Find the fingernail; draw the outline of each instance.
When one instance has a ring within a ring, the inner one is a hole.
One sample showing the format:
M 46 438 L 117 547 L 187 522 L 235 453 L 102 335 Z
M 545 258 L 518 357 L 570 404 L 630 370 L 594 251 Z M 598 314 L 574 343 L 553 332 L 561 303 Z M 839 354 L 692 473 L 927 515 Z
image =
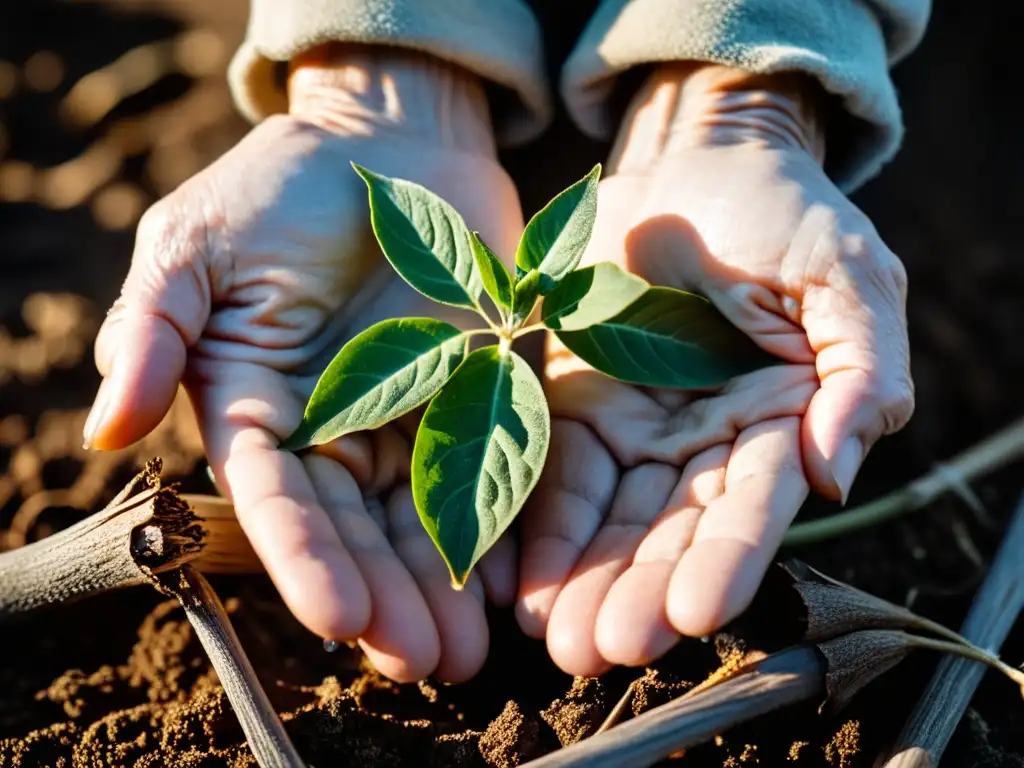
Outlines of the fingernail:
M 110 394 L 111 389 L 110 384 L 111 378 L 107 377 L 102 381 L 91 409 L 86 420 L 83 432 L 83 449 L 88 450 L 90 449 L 100 428 L 106 420 L 112 405 Z
M 831 467 L 833 478 L 841 494 L 841 503 L 845 505 L 855 477 L 863 459 L 863 447 L 860 439 L 855 436 L 850 436 L 842 443 L 836 455 L 833 459 Z

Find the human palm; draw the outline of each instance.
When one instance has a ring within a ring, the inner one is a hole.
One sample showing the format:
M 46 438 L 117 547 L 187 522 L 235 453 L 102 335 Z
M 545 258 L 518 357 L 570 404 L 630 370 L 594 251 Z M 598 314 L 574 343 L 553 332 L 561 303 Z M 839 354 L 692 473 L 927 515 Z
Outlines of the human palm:
M 667 651 L 681 635 L 706 635 L 742 611 L 752 598 L 788 526 L 812 487 L 830 498 L 844 498 L 866 451 L 879 436 L 903 426 L 912 408 L 904 319 L 905 277 L 901 264 L 880 241 L 869 221 L 828 181 L 815 158 L 799 146 L 764 142 L 679 147 L 643 164 L 620 163 L 600 187 L 597 224 L 584 262 L 612 261 L 653 283 L 702 293 L 759 345 L 780 357 L 780 364 L 740 376 L 713 392 L 656 391 L 626 384 L 597 373 L 551 337 L 546 356 L 547 391 L 553 417 L 551 457 L 524 517 L 518 620 L 528 635 L 545 637 L 554 660 L 569 673 L 593 676 L 614 663 L 641 665 Z
M 97 340 L 97 361 L 105 379 L 86 434 L 96 448 L 117 448 L 141 438 L 163 418 L 182 380 L 197 412 L 209 462 L 220 487 L 233 502 L 243 528 L 289 607 L 313 632 L 332 639 L 358 639 L 378 668 L 393 679 L 414 681 L 432 672 L 455 681 L 472 675 L 483 662 L 488 644 L 480 580 L 461 593 L 451 591 L 445 566 L 418 521 L 406 484 L 409 454 L 406 434 L 396 427 L 348 437 L 303 456 L 277 450 L 278 443 L 296 428 L 317 376 L 344 341 L 378 320 L 393 316 L 450 313 L 445 319 L 462 326 L 475 321 L 472 313 L 439 307 L 408 288 L 384 260 L 369 225 L 366 186 L 349 165 L 352 160 L 379 172 L 417 181 L 449 200 L 499 252 L 512 253 L 522 224 L 517 196 L 507 176 L 491 158 L 378 131 L 330 131 L 288 115 L 265 120 L 231 151 L 151 209 L 141 222 L 129 277 Z M 508 548 L 500 545 L 481 572 L 496 597 L 511 600 L 515 565 Z

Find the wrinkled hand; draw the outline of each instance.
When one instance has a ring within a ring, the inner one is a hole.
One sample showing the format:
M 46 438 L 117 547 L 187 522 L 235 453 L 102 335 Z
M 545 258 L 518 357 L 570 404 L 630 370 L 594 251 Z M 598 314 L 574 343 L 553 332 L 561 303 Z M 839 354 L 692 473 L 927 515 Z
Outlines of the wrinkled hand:
M 398 315 L 436 314 L 441 308 L 408 288 L 385 261 L 370 229 L 366 186 L 349 165 L 353 160 L 375 171 L 419 182 L 449 200 L 499 252 L 512 254 L 523 222 L 515 190 L 495 160 L 487 109 L 479 84 L 462 72 L 415 54 L 359 54 L 296 68 L 291 79 L 291 115 L 267 119 L 222 158 L 151 208 L 141 220 L 129 276 L 97 339 L 96 358 L 104 379 L 86 429 L 86 441 L 101 449 L 120 448 L 142 437 L 162 420 L 182 380 L 198 414 L 207 455 L 220 488 L 233 500 L 239 521 L 289 607 L 308 628 L 325 638 L 359 641 L 379 670 L 399 681 L 418 680 L 433 672 L 448 680 L 466 679 L 484 663 L 488 642 L 480 577 L 461 594 L 450 589 L 447 569 L 418 521 L 407 484 L 409 449 L 406 435 L 397 427 L 349 437 L 302 457 L 275 449 L 297 426 L 319 373 L 347 339 L 377 321 Z M 515 591 L 513 551 L 505 544 L 479 570 L 493 597 L 511 603 Z M 450 310 L 449 323 L 476 324 L 472 313 Z
M 879 437 L 902 427 L 913 410 L 904 309 L 906 281 L 903 266 L 881 241 L 870 222 L 830 182 L 821 169 L 822 143 L 803 83 L 752 78 L 721 68 L 665 68 L 653 76 L 624 125 L 610 176 L 601 183 L 597 224 L 584 262 L 613 261 L 655 283 L 705 294 L 731 321 L 786 363 L 738 377 L 712 394 L 651 391 L 618 382 L 595 372 L 551 338 L 547 355 L 548 393 L 554 420 L 549 462 L 524 518 L 518 618 L 526 633 L 545 638 L 554 660 L 569 673 L 592 676 L 613 664 L 641 665 L 666 652 L 682 635 L 703 636 L 738 615 L 750 602 L 786 530 L 811 488 L 832 499 L 844 499 L 868 450 Z

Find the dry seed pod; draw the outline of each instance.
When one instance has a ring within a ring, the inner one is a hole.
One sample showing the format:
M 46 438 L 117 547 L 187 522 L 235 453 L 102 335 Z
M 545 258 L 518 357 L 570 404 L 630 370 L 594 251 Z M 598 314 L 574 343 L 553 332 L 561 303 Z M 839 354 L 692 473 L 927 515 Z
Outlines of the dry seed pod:
M 966 642 L 951 630 L 892 603 L 831 578 L 795 558 L 779 564 L 793 580 L 793 587 L 799 594 L 807 613 L 806 641 L 815 642 L 827 640 L 864 629 L 917 629 L 933 633 L 957 642 Z
M 914 647 L 909 636 L 902 631 L 879 629 L 853 632 L 818 644 L 818 648 L 827 661 L 828 667 L 825 678 L 827 696 L 818 712 L 834 714 L 844 708 L 861 689 L 877 677 L 890 670 L 902 661 Z

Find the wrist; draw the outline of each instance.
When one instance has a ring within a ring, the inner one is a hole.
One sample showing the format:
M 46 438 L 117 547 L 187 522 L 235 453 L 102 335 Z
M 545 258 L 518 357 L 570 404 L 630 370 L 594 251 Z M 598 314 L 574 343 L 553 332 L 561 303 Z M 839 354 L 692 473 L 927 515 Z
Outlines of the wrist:
M 639 167 L 660 157 L 693 147 L 745 145 L 804 151 L 821 164 L 825 155 L 823 98 L 820 86 L 810 77 L 799 73 L 757 74 L 722 65 L 683 62 L 659 65 L 634 97 L 626 113 L 613 152 L 613 166 Z
M 290 114 L 329 130 L 349 136 L 382 136 L 425 143 L 439 148 L 492 157 L 496 154 L 488 104 L 480 78 L 462 68 L 421 52 L 398 48 L 334 42 L 322 45 L 298 55 L 289 65 L 288 88 Z

